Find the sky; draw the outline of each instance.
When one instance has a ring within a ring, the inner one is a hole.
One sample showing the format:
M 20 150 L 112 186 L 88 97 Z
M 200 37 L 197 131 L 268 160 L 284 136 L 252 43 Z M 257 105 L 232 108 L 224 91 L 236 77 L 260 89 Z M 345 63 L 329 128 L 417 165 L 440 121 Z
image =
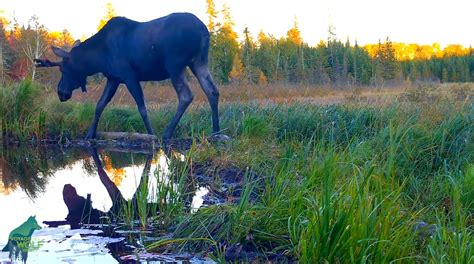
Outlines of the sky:
M 329 24 L 334 27 L 337 38 L 345 41 L 348 37 L 353 44 L 355 40 L 362 45 L 385 40 L 387 36 L 395 42 L 426 44 L 439 43 L 443 46 L 450 44 L 474 45 L 474 24 L 471 19 L 474 1 L 470 0 L 312 0 L 214 0 L 218 9 L 222 8 L 222 3 L 227 1 L 236 29 L 240 36 L 246 26 L 255 37 L 260 30 L 278 37 L 285 36 L 296 17 L 304 40 L 311 45 L 315 45 L 322 39 L 327 39 Z M 77 38 L 89 37 L 95 33 L 99 20 L 103 16 L 105 3 L 111 2 L 119 15 L 139 21 L 146 21 L 175 12 L 192 12 L 207 23 L 206 0 L 48 0 L 1 0 L 0 10 L 4 10 L 8 18 L 16 17 L 20 24 L 26 23 L 33 14 L 37 15 L 42 23 L 51 31 L 60 31 L 66 28 Z

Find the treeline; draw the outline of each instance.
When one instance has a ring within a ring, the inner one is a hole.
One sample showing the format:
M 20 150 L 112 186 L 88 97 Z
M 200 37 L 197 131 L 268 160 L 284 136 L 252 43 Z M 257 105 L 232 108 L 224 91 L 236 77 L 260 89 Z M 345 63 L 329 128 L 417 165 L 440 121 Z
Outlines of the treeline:
M 74 41 L 73 37 L 66 29 L 60 32 L 50 32 L 40 23 L 37 16 L 33 16 L 28 22 L 28 24 L 20 26 L 18 22 L 14 21 L 11 23 L 4 18 L 0 17 L 0 82 L 4 82 L 10 80 L 14 81 L 21 80 L 25 78 L 31 78 L 42 83 L 49 84 L 59 76 L 58 71 L 46 71 L 48 70 L 36 71 L 34 64 L 33 59 L 45 56 L 55 58 L 49 47 L 52 45 L 59 46 L 67 49 L 71 47 Z
M 232 49 L 225 49 L 219 42 L 212 49 L 219 51 L 212 54 L 213 70 L 221 82 L 239 82 L 264 83 L 268 82 L 301 83 L 305 84 L 343 86 L 366 85 L 380 86 L 386 84 L 398 84 L 408 80 L 413 81 L 458 82 L 467 82 L 474 81 L 474 53 L 471 48 L 466 54 L 456 54 L 444 53 L 440 57 L 435 56 L 425 59 L 416 58 L 408 60 L 397 60 L 396 52 L 391 41 L 387 38 L 384 42 L 377 45 L 377 52 L 372 56 L 366 47 L 362 47 L 357 44 L 351 45 L 349 41 L 343 42 L 337 39 L 329 38 L 326 42 L 321 41 L 317 46 L 310 46 L 306 43 L 293 38 L 290 34 L 286 37 L 278 39 L 260 32 L 256 41 L 249 37 L 245 31 L 245 40 L 238 45 L 238 49 L 232 55 Z M 233 62 L 223 60 L 220 56 L 229 56 L 233 57 Z M 216 35 L 222 34 L 218 30 Z M 296 31 L 297 27 L 290 30 Z
M 348 39 L 344 42 L 337 38 L 331 27 L 328 31 L 328 38 L 315 46 L 311 46 L 304 42 L 296 20 L 285 37 L 277 38 L 260 31 L 255 40 L 246 27 L 243 33 L 243 40 L 239 42 L 237 34 L 234 30 L 229 8 L 225 4 L 221 10 L 217 12 L 214 0 L 206 0 L 207 5 L 208 27 L 212 35 L 210 57 L 212 72 L 221 83 L 235 82 L 240 83 L 258 83 L 262 84 L 278 82 L 305 84 L 343 86 L 396 84 L 407 80 L 414 81 L 465 82 L 474 81 L 474 49 L 462 47 L 461 45 L 449 45 L 442 49 L 439 44 L 425 45 L 398 43 L 394 43 L 387 37 L 385 41 L 370 45 L 361 46 L 356 43 L 352 46 Z
M 376 44 L 362 46 L 338 39 L 332 30 L 328 29 L 328 37 L 315 46 L 311 46 L 303 40 L 296 20 L 285 36 L 278 38 L 260 31 L 255 39 L 246 28 L 240 41 L 234 27 L 229 7 L 225 5 L 218 11 L 213 0 L 207 0 L 208 27 L 211 33 L 210 64 L 214 78 L 220 83 L 251 84 L 267 85 L 273 83 L 305 84 L 314 85 L 330 85 L 336 87 L 368 85 L 375 86 L 398 84 L 408 81 L 461 82 L 474 81 L 474 49 L 451 44 L 442 50 L 438 44 L 426 45 L 394 43 L 388 38 Z M 33 58 L 42 56 L 54 57 L 48 47 L 54 45 L 69 48 L 74 41 L 67 30 L 60 32 L 48 32 L 40 22 L 34 15 L 27 25 L 20 26 L 15 20 L 11 23 L 0 17 L 0 78 L 5 79 L 17 80 L 28 77 L 48 85 L 57 80 L 58 72 L 45 70 L 36 73 L 33 63 Z M 98 29 L 116 13 L 112 5 L 107 4 L 104 17 L 99 23 Z

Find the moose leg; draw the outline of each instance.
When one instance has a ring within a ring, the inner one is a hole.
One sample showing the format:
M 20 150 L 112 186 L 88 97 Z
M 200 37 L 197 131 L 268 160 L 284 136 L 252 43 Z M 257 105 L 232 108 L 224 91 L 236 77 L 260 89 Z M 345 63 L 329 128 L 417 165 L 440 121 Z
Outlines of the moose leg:
M 125 200 L 121 192 L 115 184 L 109 177 L 105 171 L 101 162 L 96 148 L 88 147 L 89 153 L 93 159 L 98 171 L 99 178 L 106 189 L 113 203 L 111 210 L 116 214 L 121 207 L 120 206 L 124 204 Z
M 108 79 L 102 95 L 96 106 L 95 114 L 93 122 L 86 136 L 86 139 L 91 139 L 95 138 L 96 134 L 96 132 L 100 117 L 103 111 L 106 106 L 110 101 L 115 94 L 117 90 L 119 83 L 113 80 Z
M 184 113 L 193 99 L 192 93 L 188 85 L 186 79 L 185 72 L 184 70 L 175 76 L 172 76 L 171 79 L 173 86 L 174 87 L 178 97 L 178 104 L 177 111 L 175 115 L 165 130 L 163 137 L 163 141 L 166 142 L 172 137 L 173 132 L 181 118 Z
M 218 106 L 219 92 L 216 86 L 213 81 L 209 71 L 207 65 L 202 65 L 198 66 L 194 66 L 190 68 L 198 80 L 200 84 L 208 99 L 212 113 L 213 132 L 216 134 L 220 132 L 219 120 L 218 113 Z
M 131 81 L 126 82 L 127 87 L 130 93 L 134 99 L 137 105 L 138 109 L 146 128 L 148 134 L 152 135 L 153 133 L 147 113 L 147 110 L 145 104 L 143 92 L 142 88 L 138 80 L 133 80 Z

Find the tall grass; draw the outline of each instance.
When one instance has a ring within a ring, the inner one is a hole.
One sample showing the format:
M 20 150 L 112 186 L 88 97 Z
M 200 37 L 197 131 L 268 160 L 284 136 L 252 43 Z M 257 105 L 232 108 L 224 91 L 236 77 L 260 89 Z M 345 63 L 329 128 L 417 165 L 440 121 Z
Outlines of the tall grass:
M 26 81 L 7 87 L 2 87 L 1 92 L 1 102 L 0 111 L 2 136 L 10 135 L 11 136 L 15 136 L 22 140 L 26 140 L 30 136 L 42 137 L 46 120 L 46 112 L 42 109 L 39 98 L 40 93 L 38 87 L 30 81 L 26 80 Z
M 227 251 L 233 250 L 237 245 L 245 251 L 255 251 L 268 258 L 283 255 L 303 263 L 472 263 L 474 254 L 472 226 L 474 207 L 472 203 L 474 180 L 474 106 L 468 99 L 461 102 L 438 97 L 438 101 L 406 100 L 384 105 L 362 105 L 358 104 L 323 106 L 299 103 L 287 104 L 230 103 L 220 106 L 221 125 L 234 140 L 225 144 L 210 144 L 204 140 L 195 144 L 187 154 L 185 162 L 172 161 L 168 164 L 171 171 L 167 179 L 155 173 L 160 186 L 152 193 L 157 200 L 156 209 L 151 208 L 148 199 L 150 191 L 143 186 L 139 191 L 143 193 L 141 200 L 122 208 L 130 220 L 139 217 L 145 226 L 148 216 L 157 212 L 155 220 L 163 226 L 174 229 L 173 239 L 155 243 L 156 247 L 171 243 L 181 244 L 179 248 L 213 253 L 217 259 L 224 260 Z M 192 214 L 188 213 L 185 206 L 190 171 L 194 163 L 211 164 L 210 174 L 219 182 L 218 167 L 236 166 L 247 172 L 238 202 L 205 207 Z M 93 106 L 89 104 L 47 102 L 41 109 L 48 115 L 41 119 L 44 135 L 59 134 L 75 137 L 84 135 L 92 119 Z M 145 131 L 136 107 L 123 107 L 113 106 L 104 111 L 99 130 Z M 198 137 L 211 131 L 210 111 L 207 106 L 190 108 L 175 131 L 175 137 Z M 163 107 L 149 112 L 156 134 L 161 135 L 176 107 Z M 31 136 L 36 126 L 14 125 L 13 118 L 8 116 L 8 133 L 23 133 L 22 137 Z M 416 227 L 422 222 L 435 226 L 428 234 Z M 33 117 L 21 120 L 40 120 L 36 111 L 29 114 Z M 14 108 L 5 106 L 4 111 Z
M 267 106 L 249 105 L 224 108 L 223 119 L 244 121 L 232 123 L 235 141 L 225 146 L 203 145 L 193 157 L 195 162 L 216 163 L 219 167 L 234 164 L 249 166 L 258 176 L 258 180 L 249 177 L 244 183 L 245 191 L 238 203 L 208 207 L 182 219 L 174 234 L 186 249 L 219 252 L 231 250 L 238 244 L 245 250 L 257 251 L 269 257 L 283 254 L 302 263 L 470 263 L 474 257 L 472 249 L 472 192 L 468 186 L 473 186 L 474 111 L 471 104 L 455 105 L 446 104 L 429 105 L 403 104 L 380 107 L 334 106 L 319 108 L 309 105 L 271 105 Z M 421 221 L 435 227 L 428 233 L 417 228 Z M 201 242 L 196 238 L 217 241 L 219 246 Z M 256 198 L 248 199 L 249 193 L 257 193 Z M 215 259 L 222 259 L 222 252 Z

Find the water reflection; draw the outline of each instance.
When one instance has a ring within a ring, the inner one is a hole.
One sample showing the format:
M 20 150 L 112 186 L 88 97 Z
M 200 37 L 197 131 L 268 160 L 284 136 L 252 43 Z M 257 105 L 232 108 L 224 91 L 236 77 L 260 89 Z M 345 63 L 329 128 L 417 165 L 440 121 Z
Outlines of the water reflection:
M 10 148 L 2 147 L 0 161 L 0 206 L 3 215 L 0 226 L 0 246 L 3 247 L 8 241 L 1 239 L 8 238 L 9 232 L 31 215 L 35 215 L 44 230 L 52 230 L 44 227 L 58 227 L 62 230 L 72 230 L 82 227 L 86 224 L 104 224 L 117 226 L 124 218 L 124 208 L 131 206 L 130 214 L 132 222 L 137 222 L 141 216 L 154 218 L 168 203 L 178 201 L 187 206 L 189 212 L 195 212 L 203 203 L 203 198 L 208 192 L 206 188 L 197 186 L 197 182 L 186 177 L 177 178 L 171 175 L 186 172 L 185 157 L 181 154 L 176 154 L 170 159 L 162 152 L 143 151 L 138 153 L 132 152 L 98 150 L 93 148 L 86 149 L 70 148 L 66 149 L 56 148 Z M 40 250 L 32 254 L 38 259 Z
M 55 147 L 49 148 L 10 148 L 2 145 L 0 159 L 0 172 L 1 176 L 0 187 L 0 192 L 4 194 L 8 194 L 19 188 L 30 198 L 34 199 L 40 194 L 44 192 L 49 178 L 57 171 L 65 168 L 76 161 L 84 158 L 86 154 L 78 149 L 73 149 L 63 150 Z M 84 169 L 93 170 L 87 166 L 84 166 Z

